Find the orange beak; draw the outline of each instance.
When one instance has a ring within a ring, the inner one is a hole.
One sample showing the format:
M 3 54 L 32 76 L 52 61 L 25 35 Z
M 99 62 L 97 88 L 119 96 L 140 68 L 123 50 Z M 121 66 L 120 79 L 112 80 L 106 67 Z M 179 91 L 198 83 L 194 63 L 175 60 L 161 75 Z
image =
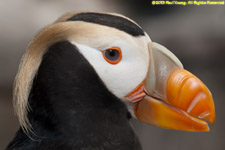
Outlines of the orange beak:
M 126 96 L 127 99 L 134 102 L 134 112 L 138 120 L 142 121 L 146 123 L 158 126 L 165 128 L 189 131 L 209 131 L 208 123 L 206 121 L 211 122 L 209 123 L 214 124 L 215 120 L 215 110 L 213 101 L 212 96 L 210 92 L 206 86 L 195 76 L 189 72 L 183 69 L 183 67 L 179 60 L 168 50 L 164 47 L 156 43 L 152 43 L 149 45 L 150 53 L 150 65 L 149 72 L 144 82 L 142 83 L 134 90 Z

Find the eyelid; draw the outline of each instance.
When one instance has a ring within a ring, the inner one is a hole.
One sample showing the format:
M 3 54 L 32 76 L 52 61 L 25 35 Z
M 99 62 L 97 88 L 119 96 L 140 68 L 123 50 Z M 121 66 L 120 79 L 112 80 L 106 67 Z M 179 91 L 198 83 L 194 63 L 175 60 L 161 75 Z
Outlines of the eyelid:
M 122 57 L 122 53 L 120 48 L 118 47 L 112 47 L 107 49 L 106 49 L 102 51 L 103 56 L 105 60 L 109 63 L 114 65 L 119 63 L 121 61 Z M 108 50 L 115 50 L 119 52 L 119 58 L 117 60 L 113 61 L 108 59 L 105 55 L 105 51 L 107 51 Z

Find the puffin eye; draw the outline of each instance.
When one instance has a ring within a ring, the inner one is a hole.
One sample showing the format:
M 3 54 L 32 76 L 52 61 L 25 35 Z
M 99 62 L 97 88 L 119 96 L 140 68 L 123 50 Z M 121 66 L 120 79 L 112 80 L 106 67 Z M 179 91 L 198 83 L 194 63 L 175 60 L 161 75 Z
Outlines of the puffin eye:
M 119 63 L 122 58 L 122 54 L 120 48 L 118 47 L 113 47 L 102 51 L 103 56 L 106 61 L 111 64 L 115 64 Z

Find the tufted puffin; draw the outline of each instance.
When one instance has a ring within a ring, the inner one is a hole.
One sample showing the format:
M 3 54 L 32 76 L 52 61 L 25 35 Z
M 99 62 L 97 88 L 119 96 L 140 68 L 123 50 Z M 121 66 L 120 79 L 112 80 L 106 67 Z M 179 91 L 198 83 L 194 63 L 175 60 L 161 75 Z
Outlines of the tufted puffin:
M 130 124 L 130 119 L 135 118 L 145 123 L 164 128 L 189 131 L 209 131 L 208 122 L 214 125 L 215 119 L 215 111 L 214 104 L 211 93 L 208 89 L 196 76 L 184 69 L 182 64 L 176 56 L 166 48 L 158 43 L 152 42 L 147 33 L 134 21 L 122 15 L 114 13 L 90 12 L 73 12 L 65 15 L 43 29 L 32 40 L 23 56 L 15 79 L 13 97 L 15 111 L 19 119 L 20 127 L 12 141 L 8 145 L 7 150 L 142 150 L 141 145 Z

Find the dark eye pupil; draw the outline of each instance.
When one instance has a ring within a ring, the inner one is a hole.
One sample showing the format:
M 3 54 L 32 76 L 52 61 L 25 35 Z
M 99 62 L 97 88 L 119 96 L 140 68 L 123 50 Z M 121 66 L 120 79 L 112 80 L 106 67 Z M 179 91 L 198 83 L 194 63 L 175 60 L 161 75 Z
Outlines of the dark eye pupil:
M 112 61 L 116 61 L 119 57 L 119 52 L 118 51 L 113 49 L 108 49 L 110 50 L 106 50 L 105 53 L 106 58 Z
M 116 51 L 114 50 L 109 50 L 109 55 L 112 57 L 116 55 Z

